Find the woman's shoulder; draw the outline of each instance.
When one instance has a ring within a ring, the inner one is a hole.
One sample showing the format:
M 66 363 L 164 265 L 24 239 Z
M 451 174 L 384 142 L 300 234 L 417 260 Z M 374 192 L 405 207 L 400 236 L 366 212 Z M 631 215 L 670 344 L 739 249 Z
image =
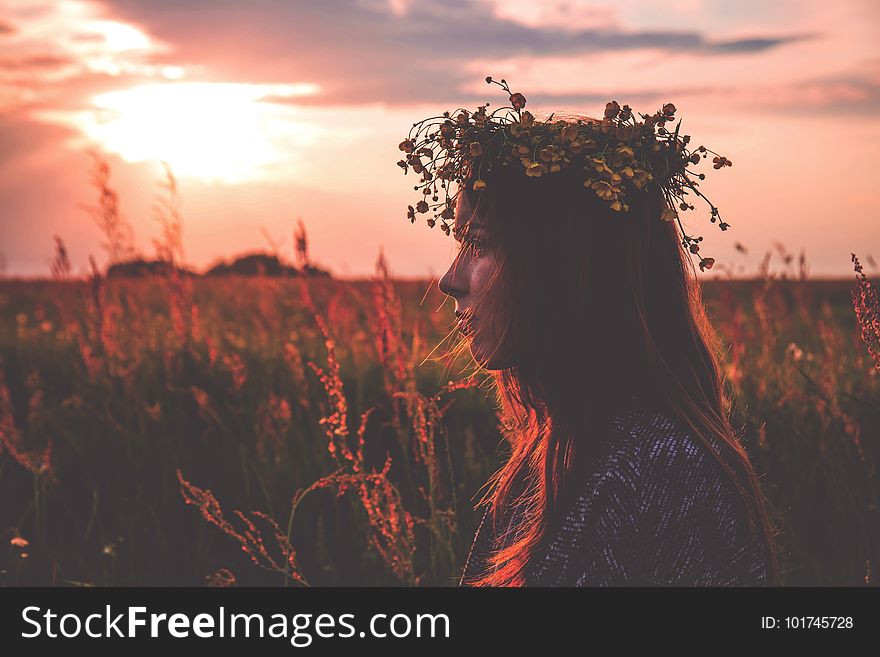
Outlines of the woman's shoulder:
M 699 438 L 677 418 L 661 410 L 636 408 L 619 417 L 616 422 L 608 455 L 582 494 L 595 495 L 605 489 L 615 498 L 614 502 L 635 516 L 656 535 L 672 529 L 678 530 L 698 524 L 705 531 L 713 531 L 732 541 L 740 531 L 742 503 L 740 493 L 725 467 L 721 438 L 710 434 L 705 441 Z
M 585 535 L 570 543 L 569 548 L 594 556 L 597 561 L 584 572 L 592 572 L 585 580 L 602 579 L 604 571 L 614 581 L 642 581 L 654 583 L 714 583 L 761 582 L 762 565 L 747 538 L 738 491 L 713 453 L 719 449 L 719 439 L 711 436 L 707 445 L 666 412 L 645 408 L 632 408 L 616 418 L 609 452 L 583 489 L 566 522 L 567 526 L 581 528 Z
M 695 437 L 694 433 L 669 413 L 649 407 L 632 407 L 617 415 L 612 424 L 613 428 L 605 458 L 598 471 L 600 478 L 651 487 L 664 485 L 684 488 L 698 484 L 700 480 L 716 480 L 723 477 L 723 469 L 715 455 L 721 452 L 719 438 L 709 435 L 707 443 Z

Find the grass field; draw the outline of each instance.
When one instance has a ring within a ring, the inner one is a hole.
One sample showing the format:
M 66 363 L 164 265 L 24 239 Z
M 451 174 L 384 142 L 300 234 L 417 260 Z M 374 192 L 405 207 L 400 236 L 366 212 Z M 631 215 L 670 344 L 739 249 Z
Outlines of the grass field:
M 505 456 L 492 399 L 479 378 L 466 380 L 468 361 L 442 357 L 455 317 L 434 283 L 391 281 L 381 261 L 374 280 L 343 282 L 326 279 L 235 277 L 183 279 L 159 276 L 140 280 L 72 279 L 62 271 L 53 281 L 0 281 L 0 584 L 75 585 L 455 585 L 479 516 L 472 508 L 481 486 Z M 880 540 L 876 463 L 880 457 L 880 381 L 850 297 L 857 281 L 818 281 L 763 273 L 751 281 L 713 280 L 704 283 L 709 314 L 728 347 L 727 376 L 735 401 L 733 420 L 775 506 L 782 512 L 786 584 L 876 585 Z

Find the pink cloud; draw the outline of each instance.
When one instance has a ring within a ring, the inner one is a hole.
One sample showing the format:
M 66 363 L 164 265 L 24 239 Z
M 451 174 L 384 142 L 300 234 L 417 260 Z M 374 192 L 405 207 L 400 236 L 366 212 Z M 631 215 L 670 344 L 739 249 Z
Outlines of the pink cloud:
M 39 55 L 16 57 L 10 57 L 0 58 L 0 69 L 7 70 L 27 70 L 31 71 L 35 69 L 51 69 L 69 65 L 74 61 L 69 57 L 50 54 L 45 55 Z
M 546 0 L 542 2 L 536 2 L 529 0 L 490 0 L 488 4 L 496 17 L 534 28 L 544 28 L 551 27 L 571 31 L 590 29 L 601 29 L 616 28 L 620 27 L 618 7 L 610 3 L 605 6 L 597 6 L 593 3 L 586 3 L 569 0 Z

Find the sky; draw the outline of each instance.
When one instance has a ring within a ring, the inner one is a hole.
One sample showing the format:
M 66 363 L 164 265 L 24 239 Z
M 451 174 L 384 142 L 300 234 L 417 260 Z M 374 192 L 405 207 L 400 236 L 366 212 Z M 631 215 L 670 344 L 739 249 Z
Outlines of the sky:
M 0 271 L 13 276 L 48 276 L 56 235 L 65 240 L 75 272 L 86 270 L 89 256 L 106 263 L 100 230 L 85 207 L 96 202 L 91 151 L 107 159 L 123 216 L 133 227 L 138 251 L 151 258 L 160 228 L 154 212 L 166 160 L 179 181 L 185 262 L 198 270 L 239 253 L 277 249 L 293 257 L 293 234 L 298 218 L 306 225 L 312 261 L 341 277 L 371 276 L 381 249 L 394 276 L 419 277 L 442 275 L 454 257 L 454 241 L 438 229 L 406 219 L 406 206 L 416 201 L 413 175 L 402 176 L 398 146 L 413 122 L 459 108 L 507 105 L 506 94 L 484 77 L 505 78 L 539 118 L 557 110 L 599 116 L 612 98 L 650 115 L 667 101 L 676 104 L 682 133 L 731 159 L 734 166 L 709 172 L 701 187 L 732 228 L 723 233 L 708 221 L 708 205 L 694 214 L 685 227 L 704 236 L 703 251 L 717 260 L 713 273 L 753 274 L 766 253 L 805 253 L 811 276 L 851 276 L 851 253 L 880 260 L 880 188 L 877 170 L 880 139 L 880 6 L 875 0 L 777 0 L 578 1 L 574 0 L 312 0 L 0 0 Z

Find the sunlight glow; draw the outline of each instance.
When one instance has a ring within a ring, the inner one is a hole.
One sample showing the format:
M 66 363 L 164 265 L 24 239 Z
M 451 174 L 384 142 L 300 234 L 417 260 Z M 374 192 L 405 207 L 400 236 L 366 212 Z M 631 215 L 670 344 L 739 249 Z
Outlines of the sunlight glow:
M 261 102 L 265 96 L 288 97 L 316 93 L 316 85 L 270 85 L 198 82 L 182 82 L 144 85 L 101 94 L 91 99 L 96 110 L 75 113 L 68 118 L 92 141 L 97 142 L 106 151 L 116 153 L 129 162 L 166 160 L 177 175 L 234 183 L 267 177 L 273 168 L 288 164 L 291 147 L 303 146 L 316 140 L 317 128 L 291 119 L 292 106 Z
M 91 21 L 82 26 L 87 33 L 96 33 L 103 36 L 107 48 L 113 52 L 122 52 L 134 50 L 145 50 L 151 46 L 151 41 L 148 36 L 134 26 L 115 21 Z

